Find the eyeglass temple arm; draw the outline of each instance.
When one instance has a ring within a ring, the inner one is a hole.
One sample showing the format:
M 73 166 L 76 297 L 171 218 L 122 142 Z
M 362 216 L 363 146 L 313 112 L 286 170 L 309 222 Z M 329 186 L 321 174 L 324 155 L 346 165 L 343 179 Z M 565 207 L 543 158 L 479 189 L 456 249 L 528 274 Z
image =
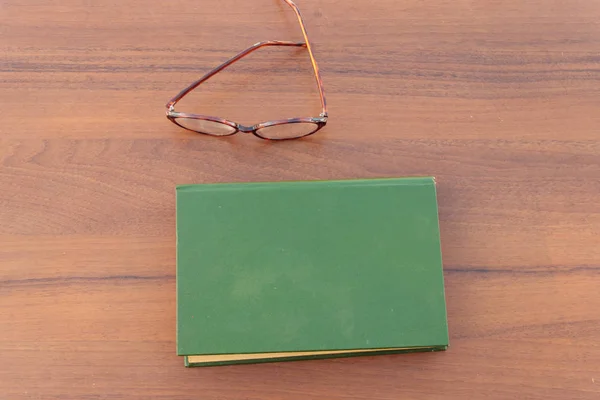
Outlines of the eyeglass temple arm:
M 303 20 L 297 5 L 291 0 L 282 0 L 291 7 L 296 15 L 302 31 L 305 42 L 273 41 L 265 41 L 257 43 L 228 60 L 205 75 L 200 79 L 191 84 L 167 103 L 167 107 L 170 111 L 179 100 L 202 83 L 214 75 L 245 56 L 262 47 L 269 46 L 289 46 L 306 47 L 308 51 L 315 75 L 316 80 L 322 106 L 321 117 L 327 117 L 327 108 L 320 71 L 314 57 Z
M 226 61 L 206 74 L 201 78 L 194 82 L 184 89 L 169 101 L 166 106 L 170 111 L 178 101 L 201 84 L 219 72 L 223 70 L 235 62 L 262 47 L 275 46 L 284 46 L 307 47 L 306 43 L 302 42 L 280 41 L 264 41 L 255 44 Z
M 300 12 L 296 4 L 291 0 L 282 0 L 292 8 L 297 17 L 306 45 L 313 68 L 315 75 L 320 96 L 322 107 L 322 117 L 327 117 L 327 107 L 324 92 L 322 80 L 319 68 L 317 64 L 313 54 L 311 45 L 307 35 L 306 29 Z

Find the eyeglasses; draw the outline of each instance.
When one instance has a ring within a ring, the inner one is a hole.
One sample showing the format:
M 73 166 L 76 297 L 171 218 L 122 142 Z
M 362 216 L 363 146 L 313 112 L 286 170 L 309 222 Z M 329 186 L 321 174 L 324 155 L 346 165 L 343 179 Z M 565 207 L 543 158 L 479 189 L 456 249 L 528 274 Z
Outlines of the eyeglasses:
M 304 23 L 299 10 L 295 3 L 290 0 L 282 0 L 294 10 L 302 31 L 304 42 L 279 41 L 265 41 L 257 43 L 236 55 L 212 70 L 196 81 L 191 84 L 170 100 L 167 104 L 167 118 L 174 123 L 185 129 L 204 134 L 215 136 L 230 136 L 239 132 L 250 133 L 260 138 L 270 140 L 280 140 L 295 139 L 314 134 L 326 125 L 328 117 L 321 76 L 308 39 Z M 210 116 L 178 112 L 174 108 L 177 102 L 193 90 L 216 74 L 242 58 L 260 48 L 270 46 L 286 46 L 305 47 L 308 51 L 318 87 L 322 108 L 321 114 L 317 117 L 303 117 L 265 122 L 250 126 L 246 126 L 221 118 Z

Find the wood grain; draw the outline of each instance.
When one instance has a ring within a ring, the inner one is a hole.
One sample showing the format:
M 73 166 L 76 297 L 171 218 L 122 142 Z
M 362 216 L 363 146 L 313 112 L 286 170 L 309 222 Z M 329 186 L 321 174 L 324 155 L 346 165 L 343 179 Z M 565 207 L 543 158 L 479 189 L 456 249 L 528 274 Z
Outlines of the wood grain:
M 177 128 L 164 118 L 164 104 L 183 87 L 229 56 L 260 40 L 298 40 L 301 35 L 291 12 L 277 0 L 218 0 L 154 2 L 135 0 L 92 2 L 79 0 L 18 2 L 0 1 L 0 374 L 0 399 L 309 399 L 596 399 L 600 397 L 600 112 L 600 3 L 593 1 L 377 1 L 299 1 L 322 73 L 330 110 L 329 126 L 308 140 L 271 144 L 246 135 L 225 139 L 201 137 Z M 451 341 L 448 352 L 186 370 L 175 352 L 174 185 L 183 183 L 268 180 L 352 178 L 430 175 L 437 176 Z M 250 124 L 264 120 L 298 116 L 318 110 L 319 103 L 307 55 L 299 50 L 272 49 L 259 52 L 214 78 L 185 102 L 186 111 L 211 113 Z

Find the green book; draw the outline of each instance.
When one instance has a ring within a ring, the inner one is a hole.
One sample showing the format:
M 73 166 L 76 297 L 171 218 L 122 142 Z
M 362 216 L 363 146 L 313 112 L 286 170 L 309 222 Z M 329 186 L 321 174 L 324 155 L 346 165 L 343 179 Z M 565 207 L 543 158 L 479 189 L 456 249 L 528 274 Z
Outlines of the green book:
M 185 357 L 185 366 L 200 366 L 442 350 L 448 349 L 448 334 L 435 181 L 432 177 L 351 180 L 197 184 L 178 186 L 176 191 L 177 271 L 177 354 Z

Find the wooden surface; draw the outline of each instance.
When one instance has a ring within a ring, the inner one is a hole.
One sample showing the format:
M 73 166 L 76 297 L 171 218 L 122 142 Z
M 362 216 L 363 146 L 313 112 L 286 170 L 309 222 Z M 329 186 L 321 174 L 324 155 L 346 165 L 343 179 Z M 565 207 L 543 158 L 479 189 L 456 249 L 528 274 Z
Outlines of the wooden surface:
M 274 144 L 246 135 L 225 139 L 198 136 L 177 128 L 164 117 L 164 104 L 186 85 L 223 60 L 259 40 L 300 40 L 300 33 L 290 10 L 275 0 L 129 1 L 3 1 L 0 9 L 0 399 L 476 399 L 599 399 L 600 387 L 600 1 L 493 1 L 299 0 L 321 69 L 330 108 L 330 124 L 311 139 Z M 354 178 L 434 174 L 438 181 L 451 345 L 448 352 L 189 370 L 175 354 L 175 286 L 174 185 L 185 183 L 297 179 Z M 287 48 L 262 50 L 218 76 L 179 107 L 181 111 L 212 113 L 246 123 L 318 112 L 319 103 L 306 52 Z

